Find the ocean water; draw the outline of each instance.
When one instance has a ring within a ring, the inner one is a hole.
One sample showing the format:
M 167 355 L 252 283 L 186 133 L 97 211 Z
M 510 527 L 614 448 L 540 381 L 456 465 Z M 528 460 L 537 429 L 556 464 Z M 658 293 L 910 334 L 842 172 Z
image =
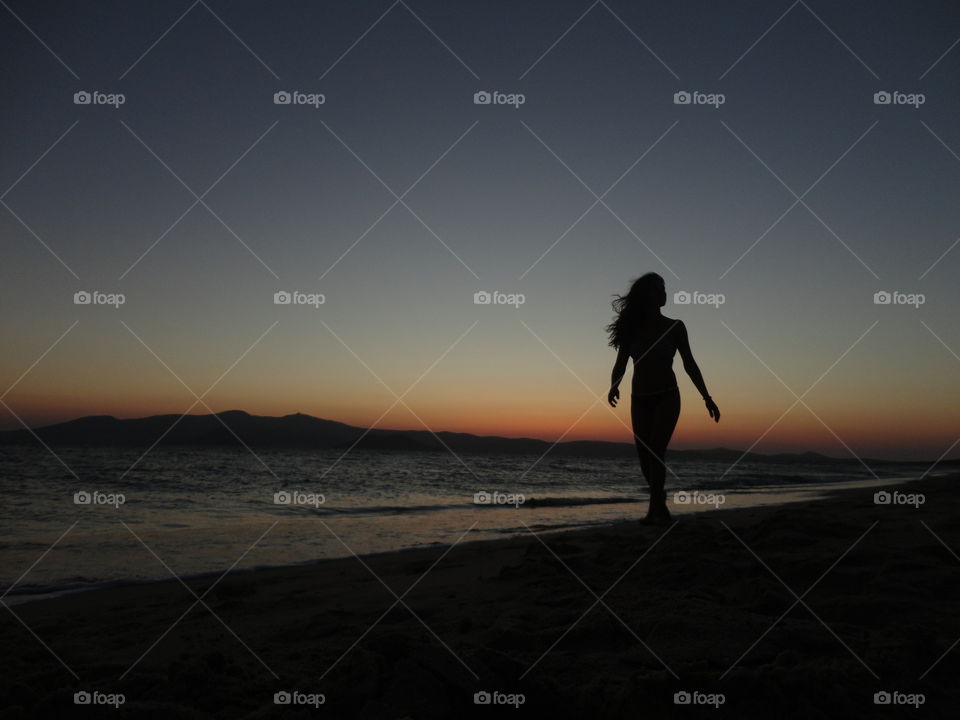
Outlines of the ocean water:
M 0 447 L 0 591 L 8 604 L 101 585 L 282 565 L 428 545 L 605 524 L 642 517 L 648 493 L 634 459 L 518 456 L 454 456 L 448 453 L 356 452 L 343 457 L 335 452 L 191 448 L 157 448 L 146 455 L 130 448 L 62 449 L 55 456 L 41 448 Z M 891 483 L 925 473 L 926 464 L 881 464 L 870 471 L 858 463 L 795 465 L 749 462 L 739 464 L 680 461 L 669 464 L 668 490 L 701 491 L 687 503 L 673 504 L 674 513 L 791 502 L 813 498 L 838 485 Z

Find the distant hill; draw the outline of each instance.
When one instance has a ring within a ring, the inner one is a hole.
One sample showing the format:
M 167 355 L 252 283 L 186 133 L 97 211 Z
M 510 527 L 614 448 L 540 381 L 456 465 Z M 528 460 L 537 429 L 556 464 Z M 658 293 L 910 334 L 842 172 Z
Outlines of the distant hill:
M 424 430 L 365 429 L 300 413 L 279 417 L 255 416 L 239 409 L 213 415 L 162 415 L 133 419 L 119 419 L 112 416 L 92 416 L 29 430 L 24 429 L 0 432 L 0 445 L 28 445 L 37 443 L 37 437 L 50 446 L 78 446 L 91 447 L 126 446 L 149 447 L 155 443 L 166 446 L 237 446 L 343 450 L 355 445 L 356 450 L 418 451 L 452 451 L 465 454 L 543 454 L 549 450 L 552 456 L 631 457 L 635 455 L 634 444 L 597 441 L 572 441 L 555 444 L 533 438 L 510 438 L 441 431 L 434 434 Z M 751 461 L 816 464 L 816 463 L 859 462 L 852 458 L 834 458 L 811 452 L 799 454 L 767 455 L 749 452 L 742 460 Z M 705 450 L 670 450 L 670 459 L 695 459 L 700 461 L 730 463 L 741 457 L 742 451 L 723 448 Z

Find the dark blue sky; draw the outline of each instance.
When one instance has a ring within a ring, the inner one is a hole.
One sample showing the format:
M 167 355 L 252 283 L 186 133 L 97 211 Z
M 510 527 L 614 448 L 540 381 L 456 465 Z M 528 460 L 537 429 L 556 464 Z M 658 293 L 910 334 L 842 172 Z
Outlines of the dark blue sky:
M 957 438 L 960 332 L 956 319 L 960 224 L 960 98 L 960 8 L 949 2 L 606 2 L 278 2 L 29 3 L 10 1 L 0 11 L 3 85 L 0 238 L 4 260 L 2 282 L 3 389 L 11 385 L 75 320 L 80 322 L 4 399 L 28 423 L 99 413 L 130 415 L 184 411 L 195 399 L 177 379 L 201 394 L 277 320 L 277 324 L 206 398 L 214 410 L 241 407 L 266 414 L 300 411 L 369 425 L 443 355 L 382 425 L 559 437 L 630 437 L 621 420 L 599 404 L 578 419 L 604 390 L 612 358 L 602 336 L 611 294 L 648 269 L 664 274 L 669 290 L 724 294 L 722 307 L 667 305 L 666 314 L 684 318 L 714 396 L 726 400 L 725 423 L 711 429 L 689 386 L 677 444 L 773 449 L 811 447 L 828 452 L 938 457 Z M 119 309 L 73 304 L 76 290 L 122 292 L 127 300 Z M 271 297 L 281 289 L 325 294 L 322 308 L 276 306 Z M 474 305 L 478 290 L 524 294 L 521 308 Z M 523 93 L 523 106 L 474 105 L 474 92 Z M 74 104 L 74 92 L 123 93 L 122 107 Z M 322 106 L 273 104 L 274 92 L 323 93 Z M 923 306 L 874 304 L 874 292 L 923 293 Z M 679 91 L 724 94 L 722 106 L 674 104 Z M 924 94 L 922 106 L 874 104 L 879 91 Z M 808 396 L 768 431 L 804 390 L 843 356 Z

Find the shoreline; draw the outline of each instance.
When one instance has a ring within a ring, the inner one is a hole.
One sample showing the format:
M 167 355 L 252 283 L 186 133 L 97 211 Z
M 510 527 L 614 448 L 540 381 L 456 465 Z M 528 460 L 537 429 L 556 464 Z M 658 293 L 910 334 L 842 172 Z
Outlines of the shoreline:
M 960 475 L 913 481 L 900 492 L 925 494 L 923 505 L 875 505 L 871 488 L 847 488 L 806 503 L 698 512 L 667 526 L 644 526 L 635 521 L 592 528 L 409 549 L 225 574 L 97 590 L 14 606 L 0 636 L 8 652 L 0 656 L 0 680 L 11 718 L 74 715 L 73 692 L 123 693 L 120 715 L 183 718 L 257 718 L 281 716 L 272 699 L 280 691 L 321 694 L 329 717 L 488 717 L 490 708 L 473 704 L 474 693 L 485 691 L 524 695 L 524 709 L 555 717 L 628 718 L 642 708 L 653 718 L 709 710 L 711 717 L 896 717 L 904 709 L 874 705 L 875 692 L 923 693 L 926 703 L 912 717 L 951 717 L 960 701 L 960 652 L 950 652 L 960 634 L 960 564 L 948 548 L 960 549 Z M 720 710 L 675 707 L 675 692 L 722 693 Z
M 716 513 L 759 510 L 820 501 L 828 499 L 835 494 L 869 488 L 921 481 L 919 477 L 860 479 L 848 481 L 804 484 L 799 486 L 774 485 L 738 488 L 737 493 L 749 494 L 754 491 L 782 487 L 784 498 L 777 498 L 778 493 L 772 493 L 773 501 L 731 508 L 689 507 L 678 507 L 671 501 L 675 519 Z M 32 592 L 16 592 L 17 587 L 3 598 L 8 606 L 15 607 L 26 604 L 71 597 L 79 594 L 112 590 L 125 587 L 152 586 L 164 583 L 177 583 L 177 578 L 168 575 L 155 578 L 143 579 L 119 578 L 94 582 L 38 587 L 26 585 Z M 257 573 L 274 570 L 294 569 L 353 558 L 346 550 L 343 555 L 325 558 L 317 558 L 286 564 L 267 564 L 233 569 L 230 573 Z M 574 533 L 633 524 L 637 520 L 615 520 L 538 529 L 540 534 Z M 443 548 L 449 544 L 437 541 L 432 543 L 361 554 L 360 558 L 387 557 L 409 551 Z M 216 570 L 179 574 L 181 581 L 200 581 L 218 578 L 223 571 Z M 499 538 L 464 539 L 462 543 L 494 543 L 527 536 L 523 530 Z M 646 507 L 646 497 L 628 502 Z M 731 490 L 700 490 L 729 495 Z M 792 494 L 811 494 L 813 497 L 792 497 Z M 941 473 L 930 477 L 949 477 L 951 473 Z M 629 504 L 624 499 L 609 504 Z M 540 507 L 532 503 L 529 507 Z M 0 588 L 0 594 L 7 590 Z

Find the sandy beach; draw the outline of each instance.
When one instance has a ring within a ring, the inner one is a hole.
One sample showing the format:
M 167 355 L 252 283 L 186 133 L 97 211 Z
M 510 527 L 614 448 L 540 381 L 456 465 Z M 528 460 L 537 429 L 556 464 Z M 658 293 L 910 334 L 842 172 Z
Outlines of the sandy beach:
M 483 717 L 510 711 L 548 717 L 799 717 L 948 717 L 957 706 L 960 652 L 950 651 L 960 634 L 960 557 L 960 502 L 954 477 L 905 483 L 900 492 L 923 495 L 924 504 L 874 504 L 874 490 L 843 490 L 824 500 L 778 507 L 708 512 L 663 527 L 626 523 L 602 529 L 555 533 L 421 549 L 206 577 L 98 590 L 15 606 L 2 627 L 4 719 L 96 715 L 177 718 L 327 717 L 408 718 Z M 91 707 L 74 705 L 75 692 L 91 692 Z M 877 692 L 891 692 L 891 704 L 875 704 Z M 290 705 L 275 705 L 277 692 L 289 692 Z M 690 706 L 676 704 L 675 693 L 689 693 Z M 491 704 L 475 704 L 475 693 L 489 693 Z

